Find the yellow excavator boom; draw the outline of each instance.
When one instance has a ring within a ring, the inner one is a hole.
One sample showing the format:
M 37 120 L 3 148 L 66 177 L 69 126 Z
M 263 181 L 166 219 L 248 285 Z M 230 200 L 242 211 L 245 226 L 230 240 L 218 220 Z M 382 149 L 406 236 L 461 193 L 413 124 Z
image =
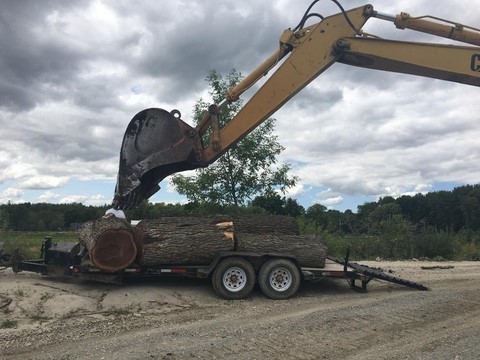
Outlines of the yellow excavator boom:
M 297 28 L 285 30 L 281 35 L 279 47 L 259 66 L 227 93 L 221 103 L 210 106 L 202 121 L 194 128 L 183 122 L 178 111 L 169 112 L 156 108 L 144 110 L 133 118 L 127 129 L 121 149 L 119 171 L 113 207 L 124 209 L 134 207 L 157 191 L 159 182 L 167 176 L 180 171 L 208 166 L 273 114 L 307 85 L 336 62 L 367 68 L 423 76 L 480 87 L 480 29 L 429 16 L 413 17 L 403 12 L 395 16 L 376 11 L 371 4 L 345 11 L 341 8 L 341 12 L 324 18 L 318 23 L 308 26 L 303 25 L 308 17 L 307 12 Z M 393 22 L 398 29 L 409 29 L 459 41 L 470 45 L 449 45 L 433 43 L 387 40 L 363 32 L 362 27 L 371 17 Z M 221 129 L 219 119 L 222 107 L 238 99 L 240 95 L 275 68 L 275 70 L 227 125 Z M 208 130 L 210 142 L 205 144 L 201 140 Z

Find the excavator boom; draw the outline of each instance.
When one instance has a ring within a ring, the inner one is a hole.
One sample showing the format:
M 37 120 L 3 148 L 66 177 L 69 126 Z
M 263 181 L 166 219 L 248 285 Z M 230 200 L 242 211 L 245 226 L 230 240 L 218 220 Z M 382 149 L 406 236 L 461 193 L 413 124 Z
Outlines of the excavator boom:
M 305 22 L 310 16 L 306 13 L 296 28 L 286 30 L 281 34 L 279 48 L 257 68 L 226 94 L 225 99 L 220 104 L 211 106 L 201 122 L 194 128 L 183 121 L 178 111 L 169 112 L 161 109 L 146 109 L 137 114 L 128 125 L 121 148 L 119 170 L 113 204 L 116 209 L 131 209 L 155 193 L 159 188 L 160 181 L 176 172 L 208 166 L 269 117 L 312 81 L 336 62 L 367 68 L 423 76 L 476 86 L 480 86 L 480 30 L 446 20 L 429 17 L 415 18 L 406 13 L 393 16 L 375 11 L 370 4 L 346 11 L 340 5 L 341 12 L 325 18 L 313 25 L 305 26 Z M 470 44 L 475 46 L 465 46 L 407 42 L 382 39 L 364 33 L 361 28 L 372 17 L 393 22 L 400 29 L 410 29 L 448 38 Z M 226 126 L 220 129 L 219 115 L 222 107 L 238 99 L 240 95 L 276 66 L 275 71 Z M 210 131 L 209 143 L 202 143 L 203 135 Z

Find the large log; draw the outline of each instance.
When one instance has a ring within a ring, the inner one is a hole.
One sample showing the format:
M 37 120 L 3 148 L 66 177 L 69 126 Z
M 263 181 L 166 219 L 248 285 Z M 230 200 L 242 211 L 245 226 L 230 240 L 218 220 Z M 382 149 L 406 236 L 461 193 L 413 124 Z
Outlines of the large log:
M 143 243 L 148 244 L 153 242 L 162 241 L 165 237 L 174 236 L 180 233 L 194 233 L 197 231 L 215 231 L 233 233 L 233 227 L 232 218 L 227 215 L 216 215 L 214 216 L 182 216 L 164 217 L 142 220 L 136 226 L 142 228 L 143 234 Z
M 223 216 L 213 216 L 211 217 L 166 217 L 150 220 L 143 220 L 137 225 L 143 233 L 144 251 L 142 264 L 149 266 L 160 265 L 183 265 L 187 264 L 196 265 L 206 265 L 211 263 L 216 254 L 220 251 L 234 251 L 233 227 L 231 218 Z
M 91 262 L 100 270 L 113 272 L 123 270 L 134 262 L 137 256 L 137 245 L 134 231 L 130 225 L 125 219 L 121 219 L 114 216 L 105 216 L 99 219 L 87 222 L 81 226 L 78 232 L 79 241 L 87 248 Z M 141 248 L 141 240 L 139 244 Z
M 299 225 L 295 218 L 290 216 L 276 215 L 263 215 L 256 214 L 252 215 L 242 215 L 234 216 L 233 220 L 235 228 L 235 232 L 256 234 L 299 235 Z
M 264 234 L 241 233 L 235 232 L 236 251 L 241 251 L 263 253 L 270 253 L 290 255 L 296 258 L 299 264 L 306 267 L 324 267 L 327 254 L 327 249 L 322 240 L 314 235 L 286 235 Z
M 93 264 L 103 271 L 121 271 L 133 263 L 150 266 L 163 265 L 205 265 L 210 264 L 219 251 L 240 251 L 266 253 L 283 253 L 296 257 L 301 265 L 323 267 L 325 263 L 326 249 L 320 239 L 310 236 L 298 236 L 298 225 L 294 218 L 273 216 L 236 216 L 234 222 L 230 216 L 176 217 L 165 217 L 142 221 L 133 229 L 126 220 L 113 217 L 106 217 L 85 223 L 79 230 L 79 241 L 86 246 Z

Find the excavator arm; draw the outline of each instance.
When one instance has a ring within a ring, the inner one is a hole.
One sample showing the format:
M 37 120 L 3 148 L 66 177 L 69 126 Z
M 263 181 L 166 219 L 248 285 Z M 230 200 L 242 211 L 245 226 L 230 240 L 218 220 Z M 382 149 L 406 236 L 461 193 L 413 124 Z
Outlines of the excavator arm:
M 337 14 L 324 18 L 317 23 L 304 28 L 307 12 L 297 28 L 285 30 L 281 36 L 278 49 L 257 68 L 226 94 L 224 102 L 210 106 L 202 121 L 194 128 L 184 122 L 177 110 L 170 112 L 155 108 L 144 110 L 134 117 L 127 128 L 122 144 L 119 170 L 113 206 L 118 209 L 132 208 L 155 193 L 161 180 L 176 172 L 208 166 L 269 117 L 312 81 L 336 62 L 367 68 L 423 76 L 476 86 L 480 86 L 480 30 L 440 19 L 428 17 L 414 18 L 405 13 L 394 16 L 376 12 L 370 4 L 347 11 L 343 10 Z M 364 33 L 361 29 L 370 17 L 391 21 L 400 29 L 407 28 L 468 43 L 475 46 L 459 46 L 386 40 Z M 225 127 L 220 128 L 219 119 L 222 107 L 231 102 L 238 100 L 239 96 L 275 67 L 278 68 Z M 206 131 L 210 132 L 209 143 L 204 144 L 202 140 Z

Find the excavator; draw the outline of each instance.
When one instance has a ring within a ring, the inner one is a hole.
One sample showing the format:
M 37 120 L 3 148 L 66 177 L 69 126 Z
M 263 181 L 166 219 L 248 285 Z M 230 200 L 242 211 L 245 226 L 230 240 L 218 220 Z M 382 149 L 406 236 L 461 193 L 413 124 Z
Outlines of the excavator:
M 386 14 L 376 10 L 369 4 L 346 11 L 337 0 L 332 0 L 340 9 L 339 13 L 326 17 L 312 11 L 312 7 L 320 0 L 314 0 L 307 9 L 297 26 L 285 30 L 280 36 L 278 48 L 260 65 L 228 92 L 220 103 L 211 105 L 203 118 L 194 128 L 181 119 L 181 113 L 177 110 L 168 111 L 157 108 L 146 109 L 135 115 L 127 127 L 121 146 L 119 168 L 113 203 L 115 210 L 124 210 L 134 208 L 160 190 L 159 184 L 164 178 L 177 172 L 205 167 L 214 162 L 280 108 L 306 86 L 336 62 L 359 67 L 422 76 L 480 87 L 480 29 L 432 16 L 414 17 L 405 12 L 395 15 Z M 399 29 L 408 29 L 457 41 L 468 45 L 451 45 L 435 43 L 413 42 L 384 39 L 361 30 L 370 18 L 392 22 Z M 227 125 L 221 127 L 220 117 L 224 108 L 230 103 L 237 101 L 241 95 L 276 67 L 276 69 Z M 319 22 L 306 26 L 307 20 L 319 17 Z

